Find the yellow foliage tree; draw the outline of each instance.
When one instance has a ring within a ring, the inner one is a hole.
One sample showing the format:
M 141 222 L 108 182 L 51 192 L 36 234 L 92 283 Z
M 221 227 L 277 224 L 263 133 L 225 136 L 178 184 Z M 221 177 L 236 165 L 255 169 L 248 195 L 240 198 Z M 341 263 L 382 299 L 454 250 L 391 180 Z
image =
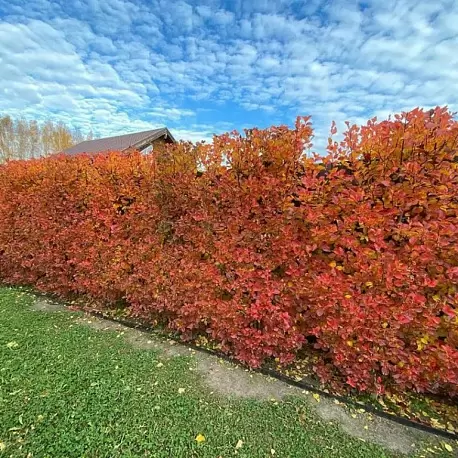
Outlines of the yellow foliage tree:
M 28 159 L 36 157 L 46 156 L 63 150 L 86 139 L 78 129 L 71 129 L 61 122 L 55 123 L 49 120 L 41 125 L 35 120 L 12 119 L 9 115 L 0 117 L 0 163 L 15 159 Z

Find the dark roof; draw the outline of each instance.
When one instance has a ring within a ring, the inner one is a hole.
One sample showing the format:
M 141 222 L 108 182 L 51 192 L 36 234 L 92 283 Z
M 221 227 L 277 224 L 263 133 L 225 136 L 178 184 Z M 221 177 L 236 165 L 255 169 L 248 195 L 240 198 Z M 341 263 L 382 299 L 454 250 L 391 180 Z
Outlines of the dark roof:
M 85 141 L 63 151 L 65 154 L 94 153 L 109 151 L 122 151 L 131 148 L 136 149 L 140 149 L 144 146 L 146 146 L 158 138 L 165 137 L 175 143 L 175 140 L 167 128 L 161 128 L 157 129 L 111 137 Z

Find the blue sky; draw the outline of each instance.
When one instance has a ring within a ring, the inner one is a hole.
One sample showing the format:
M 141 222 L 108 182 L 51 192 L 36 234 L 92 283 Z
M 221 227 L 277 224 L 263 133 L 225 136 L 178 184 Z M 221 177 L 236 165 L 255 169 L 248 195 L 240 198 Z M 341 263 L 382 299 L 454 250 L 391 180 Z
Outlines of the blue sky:
M 166 124 L 178 138 L 195 140 L 211 138 L 212 134 L 255 126 L 263 127 L 274 124 L 293 124 L 296 115 L 311 115 L 315 128 L 317 149 L 325 143 L 332 119 L 342 126 L 345 120 L 360 123 L 375 115 L 381 118 L 402 110 L 448 104 L 452 110 L 458 110 L 458 0 L 368 0 L 361 2 L 348 0 L 308 1 L 260 0 L 205 1 L 179 0 L 157 1 L 135 0 L 0 0 L 0 113 L 31 118 L 61 120 L 86 132 L 90 129 L 102 136 L 152 128 Z

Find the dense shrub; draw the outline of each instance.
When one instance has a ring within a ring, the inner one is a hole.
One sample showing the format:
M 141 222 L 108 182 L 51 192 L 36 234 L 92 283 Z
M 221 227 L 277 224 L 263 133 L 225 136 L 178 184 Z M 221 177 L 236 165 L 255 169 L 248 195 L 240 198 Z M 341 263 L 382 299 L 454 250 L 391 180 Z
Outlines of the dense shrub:
M 420 391 L 458 393 L 458 319 L 457 315 L 458 245 L 458 125 L 447 110 L 438 108 L 427 113 L 417 109 L 380 123 L 372 120 L 364 127 L 349 126 L 342 143 L 329 141 L 327 157 L 306 158 L 303 153 L 313 135 L 308 118 L 299 118 L 294 131 L 284 127 L 248 131 L 245 138 L 235 133 L 216 137 L 211 145 L 180 144 L 153 157 L 112 153 L 104 156 L 59 157 L 23 162 L 12 162 L 0 167 L 0 279 L 6 283 L 34 285 L 42 290 L 62 294 L 85 294 L 112 303 L 124 303 L 129 313 L 147 320 L 161 320 L 187 338 L 202 333 L 220 344 L 223 350 L 254 366 L 271 357 L 286 362 L 293 360 L 297 351 L 310 342 L 324 355 L 314 369 L 325 381 L 337 376 L 357 390 L 382 391 L 390 384 Z

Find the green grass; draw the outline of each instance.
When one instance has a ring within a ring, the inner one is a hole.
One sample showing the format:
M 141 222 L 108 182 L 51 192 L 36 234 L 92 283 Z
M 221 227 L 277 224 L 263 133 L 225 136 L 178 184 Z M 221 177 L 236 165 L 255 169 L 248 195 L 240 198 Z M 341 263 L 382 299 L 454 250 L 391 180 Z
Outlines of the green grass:
M 76 323 L 77 313 L 63 312 L 47 313 L 30 311 L 30 305 L 34 299 L 31 294 L 17 289 L 0 288 L 0 430 L 1 456 L 22 457 L 162 457 L 167 458 L 184 457 L 286 457 L 290 458 L 323 457 L 329 458 L 388 457 L 393 456 L 381 448 L 347 436 L 335 426 L 318 420 L 303 400 L 291 399 L 277 403 L 267 401 L 227 400 L 211 394 L 202 386 L 196 373 L 190 370 L 195 365 L 191 358 L 179 357 L 166 359 L 156 352 L 137 350 L 129 346 L 117 332 L 98 332 Z M 203 434 L 207 440 L 200 445 L 194 440 L 197 434 Z M 241 449 L 234 448 L 239 440 L 244 441 Z M 185 388 L 185 392 L 179 395 L 178 388 Z M 156 367 L 160 361 L 163 367 Z

